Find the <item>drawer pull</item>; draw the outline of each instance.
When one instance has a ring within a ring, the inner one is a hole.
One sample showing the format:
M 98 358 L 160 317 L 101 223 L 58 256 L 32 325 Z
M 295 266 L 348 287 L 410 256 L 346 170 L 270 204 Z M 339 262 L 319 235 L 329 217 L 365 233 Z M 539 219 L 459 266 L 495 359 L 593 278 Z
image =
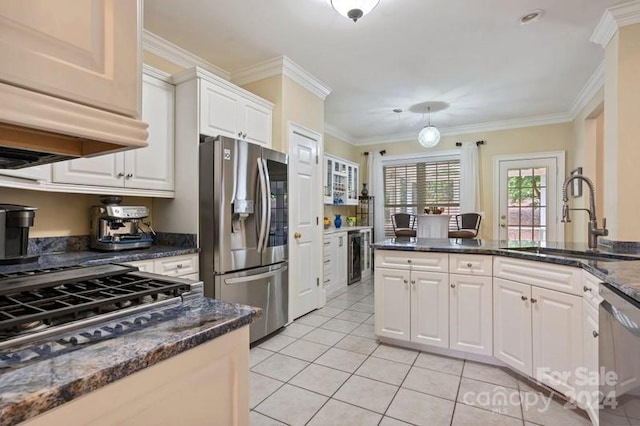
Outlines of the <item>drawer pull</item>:
M 181 269 L 183 268 L 183 264 L 179 263 L 181 264 L 177 264 L 176 267 L 177 269 Z
M 331 260 L 329 259 L 324 261 L 325 264 L 330 263 Z
M 452 288 L 455 288 L 455 284 L 450 284 L 451 289 Z
M 584 286 L 583 289 L 584 292 L 588 292 L 592 291 L 592 289 L 586 286 Z
M 471 268 L 473 266 L 472 263 L 467 263 L 467 267 Z
M 523 301 L 527 301 L 528 299 L 529 298 L 525 296 L 521 296 L 521 298 Z
M 594 338 L 596 338 L 600 335 L 599 334 L 598 332 L 594 330 L 592 333 Z
M 407 263 L 411 263 L 412 262 L 410 258 L 409 260 L 408 258 Z

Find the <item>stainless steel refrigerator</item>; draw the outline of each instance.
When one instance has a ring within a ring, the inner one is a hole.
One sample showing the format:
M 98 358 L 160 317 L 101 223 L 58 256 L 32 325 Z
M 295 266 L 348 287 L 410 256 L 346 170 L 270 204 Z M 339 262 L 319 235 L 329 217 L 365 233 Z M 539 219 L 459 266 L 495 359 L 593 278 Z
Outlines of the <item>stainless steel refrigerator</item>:
M 288 317 L 288 186 L 287 177 L 288 159 L 287 155 L 244 141 L 219 136 L 214 138 L 202 136 L 199 151 L 200 174 L 199 183 L 200 269 L 206 295 L 217 299 L 261 307 L 264 315 L 250 326 L 250 339 L 252 343 L 284 325 Z

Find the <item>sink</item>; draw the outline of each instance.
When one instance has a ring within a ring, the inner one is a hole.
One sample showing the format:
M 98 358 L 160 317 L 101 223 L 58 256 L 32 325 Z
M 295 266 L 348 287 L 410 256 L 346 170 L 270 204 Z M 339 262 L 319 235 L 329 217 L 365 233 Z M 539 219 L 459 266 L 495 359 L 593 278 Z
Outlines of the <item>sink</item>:
M 580 251 L 566 250 L 554 248 L 538 247 L 514 247 L 512 248 L 504 248 L 504 250 L 529 253 L 533 254 L 546 255 L 552 257 L 558 257 L 572 259 L 590 260 L 604 262 L 631 261 L 640 261 L 640 257 L 636 257 L 624 255 L 608 253 L 604 253 L 596 251 Z

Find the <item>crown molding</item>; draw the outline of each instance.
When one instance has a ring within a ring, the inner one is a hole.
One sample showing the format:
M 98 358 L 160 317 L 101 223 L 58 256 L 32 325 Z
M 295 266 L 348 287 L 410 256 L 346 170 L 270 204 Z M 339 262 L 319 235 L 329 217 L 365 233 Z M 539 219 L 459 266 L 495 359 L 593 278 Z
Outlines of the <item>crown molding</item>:
M 569 109 L 569 114 L 572 118 L 572 120 L 575 119 L 582 110 L 588 103 L 604 85 L 605 73 L 605 68 L 604 61 L 602 61 L 584 86 L 576 96 Z
M 329 123 L 325 122 L 324 127 L 324 131 L 325 133 L 352 145 L 356 145 L 356 139 L 350 134 Z
M 147 64 L 143 64 L 143 73 L 147 75 L 149 75 L 166 82 L 169 83 L 172 83 L 171 74 L 168 73 L 151 66 Z
M 613 37 L 619 28 L 626 26 L 640 23 L 640 0 L 636 0 L 630 2 L 611 7 L 604 12 L 590 39 L 591 42 L 602 45 L 602 47 L 606 47 Z
M 230 80 L 230 74 L 226 71 L 208 62 L 196 55 L 166 40 L 147 30 L 143 30 L 143 49 L 148 52 L 160 57 L 183 68 L 187 69 L 196 66 L 200 67 L 228 81 Z
M 331 89 L 320 80 L 285 56 L 281 56 L 238 70 L 231 75 L 231 80 L 234 84 L 243 85 L 278 75 L 283 75 L 297 83 L 323 100 L 331 93 Z

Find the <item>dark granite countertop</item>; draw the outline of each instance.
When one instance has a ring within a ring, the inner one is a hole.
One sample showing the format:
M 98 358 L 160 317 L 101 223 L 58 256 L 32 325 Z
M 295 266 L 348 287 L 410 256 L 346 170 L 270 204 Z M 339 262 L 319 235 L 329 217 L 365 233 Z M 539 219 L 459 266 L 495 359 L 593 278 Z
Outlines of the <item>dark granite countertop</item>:
M 173 308 L 157 308 L 167 317 L 162 321 L 156 322 L 135 331 L 114 338 L 81 345 L 71 352 L 40 357 L 37 361 L 13 364 L 0 370 L 0 426 L 14 425 L 94 390 L 224 334 L 249 324 L 262 313 L 260 309 L 196 296 Z M 38 342 L 29 345 L 34 348 Z
M 88 266 L 105 264 L 110 263 L 120 263 L 152 259 L 197 253 L 199 249 L 194 247 L 190 248 L 186 248 L 164 245 L 152 245 L 150 248 L 109 252 L 90 250 L 41 254 L 37 262 L 33 262 L 13 265 L 0 265 L 0 273 L 9 273 L 37 269 L 77 265 Z
M 622 250 L 599 248 L 595 251 L 589 249 L 585 243 L 562 243 L 552 242 L 540 243 L 528 241 L 524 242 L 510 242 L 494 240 L 466 239 L 433 239 L 411 238 L 393 238 L 377 242 L 371 246 L 377 249 L 411 251 L 436 252 L 480 254 L 496 255 L 580 267 L 588 271 L 613 288 L 625 294 L 640 304 L 640 250 L 629 248 Z M 536 247 L 551 249 L 564 252 L 563 256 L 555 256 L 551 253 L 543 254 L 532 251 L 521 251 L 521 249 Z M 595 253 L 607 257 L 606 261 L 580 258 L 583 253 Z M 615 260 L 616 256 L 624 257 L 631 260 Z M 572 253 L 577 256 L 571 258 Z

